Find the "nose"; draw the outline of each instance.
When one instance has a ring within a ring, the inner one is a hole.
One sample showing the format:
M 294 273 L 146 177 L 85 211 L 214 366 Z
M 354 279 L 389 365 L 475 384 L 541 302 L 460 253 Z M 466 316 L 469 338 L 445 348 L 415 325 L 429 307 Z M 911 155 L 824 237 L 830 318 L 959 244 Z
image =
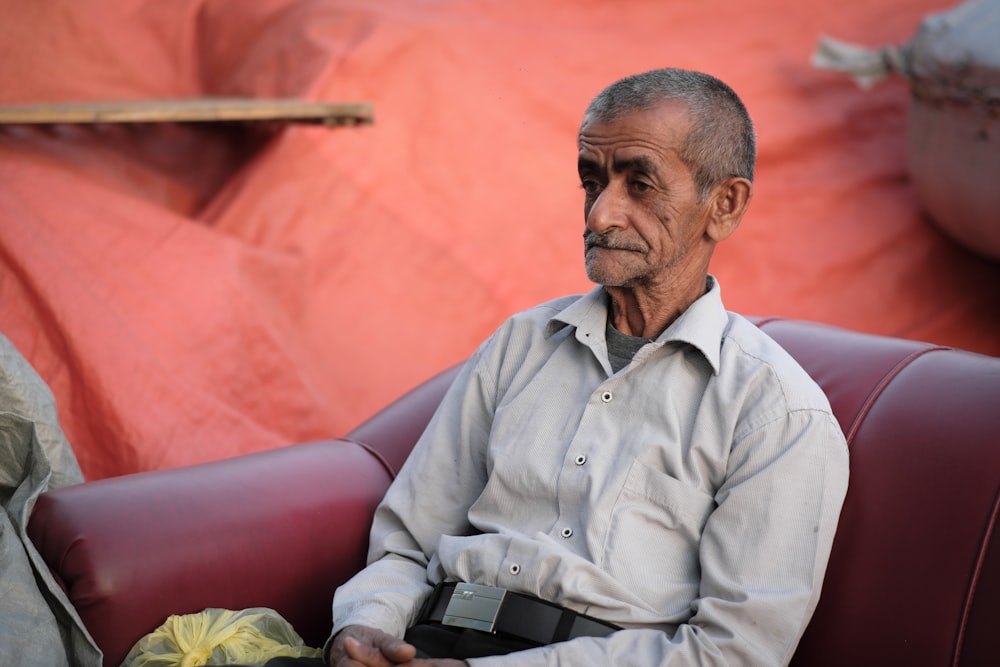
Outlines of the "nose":
M 627 227 L 628 196 L 621 187 L 613 182 L 604 187 L 593 201 L 586 213 L 586 226 L 588 230 L 595 233 L 602 234 L 610 230 Z

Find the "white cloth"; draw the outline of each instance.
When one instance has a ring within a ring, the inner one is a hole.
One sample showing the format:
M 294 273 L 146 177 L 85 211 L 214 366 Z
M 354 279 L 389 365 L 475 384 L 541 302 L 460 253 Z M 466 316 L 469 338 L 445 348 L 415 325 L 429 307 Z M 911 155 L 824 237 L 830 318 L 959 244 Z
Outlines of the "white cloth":
M 37 550 L 27 537 L 27 522 L 38 496 L 46 490 L 81 482 L 82 475 L 76 459 L 59 425 L 52 392 L 6 337 L 0 334 L 0 505 L 4 511 L 0 515 L 0 665 L 31 665 L 87 667 L 101 665 L 102 656 L 65 594 L 54 579 Z
M 531 594 L 628 628 L 606 638 L 582 638 L 520 653 L 469 661 L 477 665 L 778 665 L 788 662 L 817 601 L 848 479 L 847 445 L 822 391 L 784 350 L 744 318 L 724 311 L 716 282 L 709 278 L 710 290 L 618 373 L 612 373 L 606 351 L 607 294 L 599 287 L 586 296 L 562 298 L 512 317 L 482 346 L 460 373 L 375 515 L 368 567 L 335 592 L 334 633 L 348 624 L 366 624 L 402 636 L 433 584 L 442 580 L 469 581 Z

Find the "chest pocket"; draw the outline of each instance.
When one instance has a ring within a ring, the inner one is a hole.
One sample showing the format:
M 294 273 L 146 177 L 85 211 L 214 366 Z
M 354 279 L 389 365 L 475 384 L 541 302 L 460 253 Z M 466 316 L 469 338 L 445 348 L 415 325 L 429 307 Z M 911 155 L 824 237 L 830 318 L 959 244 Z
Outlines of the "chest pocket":
M 652 607 L 673 616 L 688 613 L 688 603 L 697 596 L 700 576 L 698 556 L 701 535 L 708 518 L 715 507 L 714 499 L 709 495 L 639 461 L 633 460 L 612 511 L 603 559 L 602 568 L 632 590 Z

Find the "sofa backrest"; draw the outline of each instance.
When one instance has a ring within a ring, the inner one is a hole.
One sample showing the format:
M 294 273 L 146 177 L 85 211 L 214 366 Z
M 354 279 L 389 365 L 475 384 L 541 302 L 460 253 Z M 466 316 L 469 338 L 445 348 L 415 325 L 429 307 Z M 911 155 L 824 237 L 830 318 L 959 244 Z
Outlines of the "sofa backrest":
M 789 351 L 826 391 L 851 448 L 851 480 L 821 600 L 792 664 L 805 666 L 922 665 L 996 665 L 991 633 L 1000 617 L 1000 537 L 995 530 L 1000 504 L 1000 359 L 916 342 L 868 335 L 801 321 L 757 319 L 757 323 Z M 29 523 L 29 535 L 66 589 L 88 628 L 105 652 L 107 665 L 117 665 L 135 641 L 174 614 L 198 612 L 207 607 L 272 607 L 285 616 L 312 646 L 322 643 L 330 626 L 329 604 L 335 587 L 363 565 L 371 513 L 454 377 L 454 367 L 413 390 L 338 441 L 305 444 L 189 468 L 148 473 L 78 485 L 43 494 Z

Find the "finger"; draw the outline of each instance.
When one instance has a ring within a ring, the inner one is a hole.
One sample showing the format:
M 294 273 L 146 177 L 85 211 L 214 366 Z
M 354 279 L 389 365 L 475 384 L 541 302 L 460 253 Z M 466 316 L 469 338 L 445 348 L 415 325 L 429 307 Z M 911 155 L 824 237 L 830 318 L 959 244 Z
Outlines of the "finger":
M 387 667 L 392 664 L 383 655 L 381 651 L 371 644 L 364 643 L 353 637 L 348 637 L 344 639 L 343 647 L 345 652 L 349 658 L 366 667 Z
M 404 640 L 393 638 L 382 643 L 380 647 L 382 653 L 394 663 L 405 663 L 413 660 L 416 656 L 417 651 L 415 647 Z
M 330 667 L 368 667 L 367 663 L 357 661 L 349 655 L 347 654 L 346 650 L 335 651 L 331 656 Z
M 344 649 L 350 658 L 357 661 L 366 667 L 389 667 L 410 661 L 416 656 L 416 649 L 405 641 L 387 636 L 376 640 L 371 643 L 365 643 L 354 637 L 345 638 Z

